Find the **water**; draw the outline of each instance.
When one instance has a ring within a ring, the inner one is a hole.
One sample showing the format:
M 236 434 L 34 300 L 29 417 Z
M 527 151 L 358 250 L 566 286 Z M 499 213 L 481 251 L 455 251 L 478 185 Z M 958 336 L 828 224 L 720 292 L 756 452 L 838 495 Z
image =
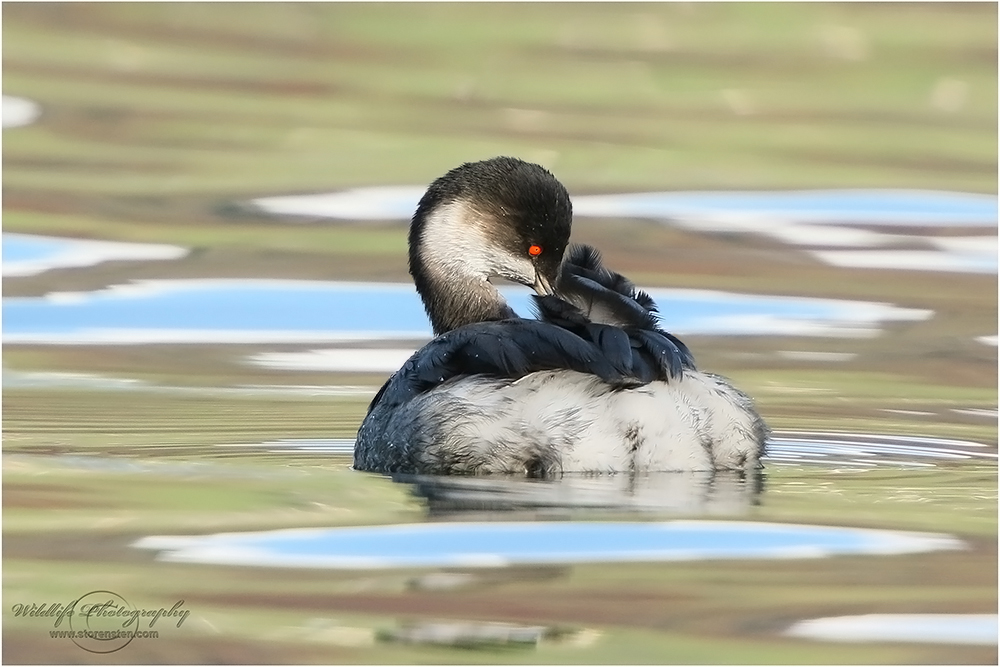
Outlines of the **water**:
M 668 473 L 527 479 L 495 477 L 376 476 L 350 471 L 353 434 L 377 385 L 430 333 L 412 286 L 308 281 L 163 280 L 3 301 L 3 336 L 11 359 L 47 362 L 36 370 L 4 369 L 4 542 L 7 598 L 83 595 L 79 577 L 52 577 L 53 552 L 95 584 L 141 600 L 184 599 L 202 636 L 230 636 L 234 628 L 285 642 L 291 652 L 310 643 L 359 651 L 343 662 L 393 661 L 391 641 L 407 641 L 408 661 L 455 661 L 454 647 L 523 645 L 538 662 L 557 660 L 548 651 L 584 650 L 606 662 L 634 655 L 663 656 L 693 646 L 692 662 L 740 662 L 743 656 L 775 655 L 775 662 L 991 662 L 996 638 L 983 628 L 995 621 L 996 501 L 995 395 L 963 386 L 964 376 L 915 375 L 904 380 L 852 371 L 874 344 L 909 328 L 931 327 L 952 314 L 885 303 L 751 295 L 701 290 L 652 290 L 668 326 L 682 335 L 766 336 L 740 358 L 767 371 L 769 381 L 756 385 L 769 417 L 779 422 L 760 473 Z M 4 235 L 5 263 L 28 273 L 139 256 L 83 254 L 76 242 Z M 982 357 L 994 352 L 997 339 L 970 328 L 952 348 Z M 928 339 L 910 333 L 899 339 L 924 345 L 920 354 L 899 353 L 914 374 L 936 360 Z M 529 313 L 526 290 L 504 289 L 517 310 Z M 31 620 L 4 618 L 22 633 L 40 631 Z M 767 368 L 774 358 L 800 375 L 780 375 Z M 849 238 L 829 224 L 827 242 Z M 558 660 L 579 662 L 584 654 L 563 653 Z M 314 372 L 379 374 L 317 377 Z
M 905 467 L 932 467 L 941 461 L 970 460 L 977 459 L 996 460 L 998 454 L 989 447 L 981 443 L 945 438 L 875 434 L 808 432 L 794 431 L 782 431 L 774 434 L 768 442 L 768 453 L 765 460 L 775 465 L 813 464 L 858 467 L 900 466 Z
M 20 127 L 28 125 L 36 121 L 41 114 L 41 109 L 38 104 L 26 98 L 4 95 L 2 95 L 2 126 L 4 129 Z
M 765 218 L 816 223 L 875 223 L 883 225 L 988 226 L 995 224 L 998 212 L 996 196 L 922 190 L 816 190 L 783 192 L 705 192 L 645 193 L 584 197 L 574 201 L 574 214 L 606 217 L 614 215 L 651 218 L 722 217 Z
M 908 614 L 871 614 L 867 615 L 813 619 L 797 623 L 785 633 L 790 636 L 829 641 L 873 642 L 888 641 L 927 643 L 970 644 L 994 645 L 998 643 L 998 616 L 994 614 Z
M 189 254 L 187 249 L 174 245 L 132 243 L 59 238 L 25 234 L 3 233 L 2 238 L 2 276 L 9 277 L 35 275 L 52 269 L 90 266 L 108 261 L 172 260 L 181 258 Z
M 997 197 L 988 195 L 921 190 L 816 190 L 779 192 L 662 192 L 573 196 L 574 215 L 580 217 L 625 217 L 663 219 L 706 218 L 741 218 L 791 220 L 821 224 L 855 222 L 888 225 L 995 226 L 998 215 Z M 427 186 L 364 187 L 335 193 L 261 198 L 253 200 L 255 205 L 273 214 L 324 217 L 354 220 L 405 220 L 411 216 Z
M 2 235 L 2 260 L 4 265 L 16 264 L 24 262 L 31 262 L 54 258 L 61 254 L 67 248 L 78 247 L 79 242 L 75 240 L 33 235 L 8 233 Z
M 552 480 L 373 476 L 349 470 L 353 431 L 378 383 L 430 332 L 410 286 L 266 281 L 144 281 L 93 291 L 4 300 L 4 656 L 7 662 L 75 663 L 84 653 L 60 653 L 50 619 L 14 615 L 14 605 L 65 603 L 95 589 L 110 589 L 140 608 L 183 604 L 192 614 L 183 628 L 164 618 L 156 641 L 134 641 L 120 656 L 129 663 L 267 662 L 368 664 L 537 663 L 996 664 L 996 510 L 995 299 L 997 197 L 921 190 L 648 193 L 574 196 L 577 217 L 647 219 L 701 234 L 709 255 L 738 234 L 834 276 L 821 293 L 879 295 L 868 300 L 783 299 L 781 280 L 755 279 L 762 296 L 691 290 L 656 290 L 668 327 L 680 334 L 730 337 L 711 341 L 779 426 L 760 474 L 703 473 L 564 477 Z M 183 143 L 185 130 L 174 120 L 129 113 L 125 128 L 112 105 L 63 105 L 48 116 L 32 101 L 4 95 L 2 116 L 24 180 L 16 205 L 41 225 L 87 224 L 95 235 L 114 234 L 105 215 L 200 222 L 212 187 L 172 212 L 169 191 L 187 188 L 183 169 L 166 177 L 153 202 L 134 198 L 143 185 L 99 180 L 108 165 L 97 145 L 108 126 L 146 142 L 133 157 L 165 138 Z M 92 266 L 115 260 L 117 275 L 143 263 L 187 257 L 190 248 L 3 235 L 3 275 L 8 282 L 24 275 L 41 291 L 51 270 L 62 285 L 79 274 L 87 284 L 103 284 Z M 257 199 L 287 226 L 319 218 L 405 221 L 424 187 L 363 188 L 324 196 Z M 131 76 L 167 52 L 109 31 L 96 57 Z M 85 141 L 63 161 L 55 145 L 75 130 Z M 78 189 L 78 176 L 95 181 L 84 197 L 58 198 L 61 184 Z M 510 291 L 518 311 L 529 313 L 525 291 Z M 683 285 L 704 284 L 705 275 L 687 275 Z
M 819 190 L 774 192 L 662 192 L 573 196 L 574 217 L 650 219 L 696 231 L 763 235 L 801 249 L 826 264 L 842 267 L 977 273 L 998 272 L 996 227 L 998 216 L 997 197 L 989 195 L 921 190 Z M 253 204 L 266 212 L 296 220 L 322 218 L 357 220 L 408 220 L 423 193 L 423 187 L 366 187 L 334 193 L 254 199 Z M 963 236 L 940 235 L 940 231 L 955 227 L 983 229 L 985 233 L 965 232 Z M 899 227 L 920 227 L 923 232 L 898 231 Z
M 295 342 L 426 339 L 431 335 L 424 310 L 412 285 L 286 280 L 239 280 L 207 279 L 139 281 L 90 292 L 58 292 L 39 297 L 9 297 L 3 299 L 3 341 L 9 343 L 126 343 Z M 739 294 L 708 290 L 648 289 L 657 302 L 665 325 L 677 334 L 863 337 L 876 335 L 885 323 L 922 320 L 933 316 L 931 311 L 873 302 Z M 4 266 L 19 276 L 43 267 L 88 265 L 108 259 L 166 258 L 185 250 L 172 247 L 98 243 L 4 234 Z M 534 311 L 527 289 L 503 287 L 500 291 L 518 313 L 528 316 Z M 394 355 L 389 363 L 384 352 L 361 353 L 375 355 L 363 368 L 371 371 L 397 366 L 404 352 Z M 282 367 L 304 363 L 299 357 L 257 357 L 254 363 Z M 311 361 L 329 364 L 336 351 Z M 351 370 L 342 357 L 336 370 Z
M 965 548 L 962 542 L 944 535 L 754 522 L 701 521 L 631 522 L 432 523 L 354 528 L 280 530 L 268 532 L 198 536 L 152 536 L 132 544 L 136 548 L 157 550 L 165 561 L 282 567 L 342 568 L 351 569 L 427 567 L 501 567 L 519 564 L 699 560 L 816 558 L 852 554 L 901 554 Z
M 273 342 L 300 342 L 430 338 L 431 332 L 421 302 L 411 285 L 269 280 L 150 280 L 93 292 L 54 293 L 41 297 L 10 297 L 3 300 L 3 339 L 13 343 Z M 925 320 L 931 311 L 868 302 L 746 295 L 702 290 L 649 289 L 669 329 L 679 334 L 862 337 L 876 335 L 883 322 Z M 527 316 L 532 312 L 530 296 L 518 288 L 500 288 L 514 310 Z

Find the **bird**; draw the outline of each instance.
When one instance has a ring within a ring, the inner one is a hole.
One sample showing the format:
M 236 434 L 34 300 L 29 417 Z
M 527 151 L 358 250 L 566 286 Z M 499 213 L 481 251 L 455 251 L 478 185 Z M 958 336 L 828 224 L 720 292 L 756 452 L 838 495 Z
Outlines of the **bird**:
M 469 475 L 505 474 L 548 479 L 567 473 L 611 474 L 623 472 L 757 470 L 769 430 L 750 397 L 721 376 L 698 370 L 688 346 L 662 328 L 655 301 L 625 277 L 605 267 L 596 248 L 570 242 L 572 203 L 566 188 L 546 168 L 510 156 L 459 165 L 431 183 L 418 204 L 409 229 L 409 269 L 432 326 L 434 338 L 415 353 L 385 383 L 373 398 L 356 437 L 353 469 L 388 474 Z M 497 277 L 533 288 L 534 317 L 518 317 L 492 283 Z

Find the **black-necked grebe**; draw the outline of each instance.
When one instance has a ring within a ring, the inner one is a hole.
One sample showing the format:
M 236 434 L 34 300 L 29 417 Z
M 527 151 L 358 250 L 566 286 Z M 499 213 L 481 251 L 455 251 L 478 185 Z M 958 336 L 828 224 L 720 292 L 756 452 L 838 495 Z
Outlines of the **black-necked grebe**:
M 564 472 L 675 471 L 758 468 L 768 430 L 749 398 L 722 377 L 698 371 L 685 344 L 659 327 L 654 302 L 625 278 L 604 268 L 596 251 L 587 246 L 568 247 L 573 209 L 566 189 L 545 168 L 512 158 L 503 157 L 462 165 L 433 182 L 419 203 L 410 227 L 410 270 L 436 335 L 395 373 L 378 392 L 358 433 L 354 459 L 355 469 L 391 473 L 470 474 L 505 473 L 547 476 Z M 538 319 L 518 318 L 489 280 L 496 276 L 532 287 Z

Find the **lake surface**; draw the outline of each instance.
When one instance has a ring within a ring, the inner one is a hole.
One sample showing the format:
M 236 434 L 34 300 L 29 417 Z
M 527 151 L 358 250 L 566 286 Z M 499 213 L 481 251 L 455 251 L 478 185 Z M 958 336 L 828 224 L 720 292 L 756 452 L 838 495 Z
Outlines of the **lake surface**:
M 398 241 L 426 184 L 360 188 L 320 195 L 266 197 L 369 178 L 422 171 L 415 162 L 506 146 L 548 164 L 596 165 L 587 182 L 629 184 L 635 159 L 669 168 L 692 157 L 685 183 L 856 183 L 965 186 L 994 194 L 996 161 L 975 137 L 996 134 L 982 83 L 995 65 L 995 25 L 982 21 L 985 39 L 939 39 L 958 17 L 920 10 L 925 26 L 892 10 L 800 15 L 805 61 L 779 64 L 773 39 L 760 54 L 728 39 L 725 54 L 671 32 L 685 21 L 716 26 L 700 7 L 632 8 L 614 26 L 594 13 L 554 22 L 541 5 L 518 43 L 492 44 L 495 25 L 451 32 L 478 57 L 424 48 L 465 11 L 453 5 L 393 36 L 376 18 L 342 5 L 323 21 L 306 5 L 242 7 L 236 21 L 215 21 L 203 5 L 150 17 L 148 7 L 32 7 L 3 8 L 24 30 L 9 30 L 9 93 L 3 97 L 6 229 L 186 241 L 190 247 L 3 235 L 3 659 L 10 664 L 104 662 L 147 664 L 997 664 L 997 468 L 996 351 L 997 197 L 993 194 L 881 189 L 715 192 L 573 192 L 575 215 L 621 269 L 663 284 L 724 290 L 654 290 L 667 328 L 689 339 L 703 366 L 730 376 L 753 396 L 774 430 L 761 471 L 564 477 L 549 479 L 369 475 L 350 469 L 354 434 L 377 387 L 431 333 L 411 285 L 272 280 L 279 277 L 403 276 L 391 253 L 352 256 L 346 247 Z M 183 608 L 186 619 L 160 618 L 155 639 L 138 638 L 107 660 L 51 635 L 54 619 L 14 612 L 19 605 L 63 605 L 99 589 L 140 610 Z M 883 103 L 824 105 L 780 95 L 784 76 L 812 69 L 829 82 L 850 70 L 887 95 L 904 91 L 924 110 Z M 894 92 L 871 77 L 908 49 L 921 63 Z M 545 92 L 518 86 L 539 54 L 566 77 Z M 944 60 L 901 39 L 893 55 L 875 26 L 934 36 Z M 626 92 L 617 105 L 602 104 L 573 64 Z M 665 100 L 662 75 L 677 62 L 695 67 L 668 78 L 707 95 Z M 719 118 L 735 133 L 731 160 L 703 136 Z M 504 288 L 519 313 L 531 315 L 527 290 Z M 657 249 L 674 245 L 684 261 L 657 266 Z M 765 101 L 750 70 L 772 67 Z M 717 89 L 728 70 L 753 90 Z M 261 280 L 140 280 L 237 275 Z M 694 118 L 689 103 L 707 104 L 713 118 Z M 740 32 L 757 25 L 748 15 L 729 26 Z M 419 65 L 408 79 L 399 59 Z
M 921 190 L 818 190 L 766 192 L 658 192 L 573 196 L 574 217 L 648 219 L 697 231 L 764 235 L 802 249 L 824 263 L 842 267 L 951 272 L 996 273 L 998 202 L 993 195 Z M 335 193 L 258 198 L 251 203 L 269 213 L 299 221 L 320 218 L 351 220 L 405 220 L 410 217 L 425 189 L 421 186 L 364 187 Z M 984 231 L 942 236 L 937 232 L 957 227 Z M 897 230 L 910 227 L 922 228 L 919 232 Z
M 928 614 L 871 614 L 867 615 L 814 619 L 797 623 L 785 633 L 790 636 L 830 641 L 867 642 L 886 641 L 929 643 L 976 644 L 997 645 L 998 616 L 994 614 L 968 614 L 964 615 Z
M 793 412 L 768 412 L 780 421 L 759 473 L 669 473 L 528 479 L 369 475 L 349 470 L 354 432 L 377 385 L 431 333 L 412 285 L 288 280 L 140 280 L 103 289 L 3 299 L 3 339 L 11 352 L 59 360 L 46 370 L 4 369 L 5 527 L 5 561 L 49 572 L 52 552 L 83 554 L 73 566 L 153 600 L 175 595 L 191 604 L 200 633 L 217 633 L 221 609 L 265 619 L 263 628 L 244 618 L 235 628 L 361 645 L 354 662 L 385 654 L 384 636 L 422 636 L 415 630 L 385 628 L 397 619 L 463 619 L 455 640 L 408 639 L 416 652 L 435 642 L 446 652 L 476 636 L 507 647 L 508 624 L 534 629 L 529 656 L 549 656 L 544 638 L 566 632 L 614 655 L 663 655 L 664 647 L 695 644 L 703 657 L 788 649 L 784 662 L 915 662 L 935 660 L 990 662 L 995 654 L 996 484 L 995 401 L 950 385 L 893 384 L 859 373 L 857 386 L 826 381 L 888 332 L 925 325 L 950 314 L 885 302 L 800 298 L 704 290 L 652 289 L 667 327 L 681 335 L 761 336 L 767 344 L 741 356 L 764 368 L 772 361 L 821 369 L 808 381 L 778 376 L 757 386 Z M 4 234 L 4 268 L 10 277 L 113 261 L 140 262 L 185 256 L 186 248 L 97 243 Z M 825 243 L 847 252 L 882 248 L 868 231 L 825 224 Z M 978 331 L 953 345 L 989 357 L 997 340 Z M 524 315 L 531 314 L 528 290 L 504 286 L 503 295 Z M 334 375 L 317 382 L 303 371 L 375 375 Z M 788 243 L 799 243 L 795 225 L 781 230 Z M 283 613 L 293 619 L 290 628 L 270 628 Z M 58 370 L 68 360 L 89 372 Z M 926 353 L 911 362 L 918 368 L 935 357 Z M 19 596 L 18 583 L 10 582 L 4 594 Z M 444 652 L 426 662 L 456 660 Z
M 33 275 L 57 268 L 84 267 L 114 260 L 170 260 L 182 258 L 188 254 L 187 249 L 174 245 L 133 243 L 60 238 L 25 234 L 2 233 L 2 276 L 12 277 Z
M 985 444 L 958 439 L 912 436 L 897 436 L 881 434 L 815 432 L 780 430 L 769 437 L 763 462 L 767 465 L 816 465 L 846 468 L 905 467 L 915 468 L 932 467 L 943 461 L 997 460 L 997 453 Z M 352 455 L 354 447 L 354 439 L 315 438 L 311 439 L 289 439 L 256 443 L 231 444 L 226 446 L 244 447 L 248 449 L 287 453 L 322 453 Z M 461 482 L 473 485 L 492 483 L 489 479 L 464 478 Z M 599 478 L 587 478 L 595 487 L 603 483 Z M 992 415 L 983 415 L 987 419 L 996 417 L 995 410 Z
M 3 341 L 9 343 L 298 342 L 428 338 L 432 334 L 423 308 L 412 284 L 356 283 L 290 280 L 246 280 L 204 279 L 140 281 L 90 292 L 58 292 L 39 297 L 3 298 Z M 929 311 L 880 303 L 795 297 L 750 295 L 708 290 L 648 289 L 660 308 L 662 323 L 679 335 L 766 335 L 860 337 L 876 335 L 883 323 L 924 320 L 933 314 Z M 17 234 L 3 234 L 4 271 L 9 275 L 26 275 L 55 267 L 84 266 L 111 259 L 126 260 L 172 259 L 185 255 L 186 249 L 169 246 L 82 241 Z M 502 286 L 501 292 L 518 314 L 531 317 L 533 309 L 528 289 Z
M 816 190 L 810 191 L 758 192 L 658 192 L 573 196 L 573 215 L 584 217 L 623 217 L 665 219 L 706 218 L 774 219 L 816 223 L 873 223 L 882 225 L 995 226 L 998 216 L 997 197 L 989 195 L 921 190 Z M 427 186 L 389 186 L 361 188 L 332 193 L 261 198 L 253 200 L 256 206 L 274 214 L 369 220 L 405 220 L 411 216 Z
M 35 121 L 41 114 L 41 109 L 38 104 L 26 98 L 4 95 L 2 97 L 2 126 L 4 129 L 13 128 L 29 125 Z
M 92 292 L 52 293 L 42 297 L 14 297 L 3 299 L 3 338 L 8 343 L 82 343 L 307 341 L 427 338 L 432 334 L 422 305 L 412 285 L 269 280 L 166 280 L 139 282 Z M 923 320 L 932 315 L 929 311 L 868 302 L 748 295 L 702 290 L 651 289 L 666 327 L 679 334 L 863 337 L 877 334 L 882 322 Z M 527 290 L 501 287 L 501 293 L 518 313 L 529 317 L 533 309 Z
M 675 521 L 663 523 L 573 522 L 518 523 L 489 521 L 485 523 L 447 522 L 361 528 L 306 529 L 190 536 L 150 536 L 132 546 L 157 551 L 162 560 L 252 566 L 367 569 L 421 567 L 503 567 L 517 564 L 694 560 L 736 558 L 766 559 L 815 558 L 849 554 L 885 555 L 968 548 L 961 541 L 943 534 L 861 530 L 855 528 L 724 521 Z M 496 477 L 449 477 L 398 475 L 397 481 L 414 485 L 417 493 L 428 498 L 432 515 L 458 517 L 471 510 L 509 513 L 528 508 L 625 509 L 629 511 L 745 515 L 760 501 L 761 483 L 738 474 L 697 472 L 606 475 L 565 475 L 549 480 Z M 778 432 L 769 439 L 765 467 L 792 466 L 801 471 L 817 465 L 819 470 L 921 469 L 932 476 L 936 467 L 953 462 L 995 462 L 998 454 L 982 443 L 943 438 L 845 433 Z M 354 440 L 310 439 L 228 445 L 252 453 L 351 455 Z
M 222 534 L 187 537 L 148 537 L 132 545 L 138 548 L 158 550 L 163 560 L 238 565 L 364 569 L 420 567 L 499 567 L 520 564 L 641 561 L 645 562 L 717 559 L 761 559 L 816 558 L 849 554 L 900 554 L 965 548 L 961 541 L 943 535 L 752 522 L 702 521 L 675 521 L 662 523 L 592 522 L 515 523 L 507 522 L 471 523 L 434 523 L 354 528 L 282 530 L 263 533 Z

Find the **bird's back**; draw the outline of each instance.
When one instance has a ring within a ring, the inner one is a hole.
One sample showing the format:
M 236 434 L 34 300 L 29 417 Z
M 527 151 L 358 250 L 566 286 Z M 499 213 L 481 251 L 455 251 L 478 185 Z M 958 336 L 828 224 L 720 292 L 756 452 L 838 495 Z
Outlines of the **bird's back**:
M 748 398 L 723 379 L 696 371 L 692 356 L 682 342 L 659 327 L 653 301 L 623 277 L 604 268 L 593 248 L 578 246 L 569 250 L 556 296 L 535 297 L 538 320 L 518 318 L 468 325 L 437 337 L 412 356 L 378 393 L 358 434 L 355 468 L 380 472 L 553 474 L 562 471 L 611 472 L 626 470 L 691 470 L 756 467 L 767 430 Z

